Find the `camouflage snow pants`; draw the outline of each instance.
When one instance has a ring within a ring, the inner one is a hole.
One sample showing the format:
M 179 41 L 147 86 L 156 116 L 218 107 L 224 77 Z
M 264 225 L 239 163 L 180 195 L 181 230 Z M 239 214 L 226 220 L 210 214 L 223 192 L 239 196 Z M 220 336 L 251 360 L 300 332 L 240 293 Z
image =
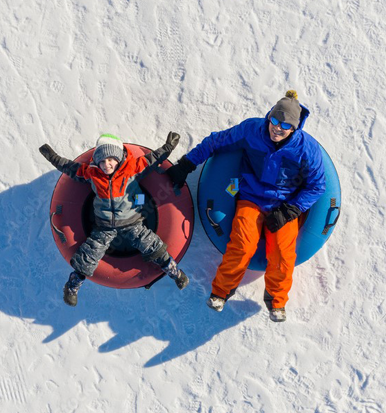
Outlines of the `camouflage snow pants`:
M 86 240 L 78 249 L 71 259 L 71 265 L 77 272 L 86 276 L 91 277 L 96 269 L 101 259 L 102 259 L 115 237 L 119 234 L 123 240 L 127 245 L 140 251 L 144 261 L 152 262 L 162 267 L 166 266 L 170 257 L 166 249 L 167 245 L 161 240 L 159 236 L 145 226 L 142 221 L 138 222 L 125 228 L 110 229 L 94 228 L 89 236 Z

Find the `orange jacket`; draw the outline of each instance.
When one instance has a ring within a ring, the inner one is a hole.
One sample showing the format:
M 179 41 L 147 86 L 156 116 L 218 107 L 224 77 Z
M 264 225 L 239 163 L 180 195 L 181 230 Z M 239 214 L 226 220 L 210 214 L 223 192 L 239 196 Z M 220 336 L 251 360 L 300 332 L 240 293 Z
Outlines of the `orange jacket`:
M 50 161 L 58 170 L 66 174 L 76 181 L 90 183 L 95 196 L 93 203 L 96 224 L 102 227 L 113 228 L 124 227 L 132 224 L 142 218 L 143 204 L 136 202 L 136 195 L 143 194 L 139 184 L 139 180 L 144 177 L 147 172 L 150 172 L 149 167 L 158 165 L 169 156 L 170 152 L 165 145 L 158 149 L 138 158 L 134 158 L 133 154 L 125 147 L 125 155 L 123 160 L 119 165 L 116 171 L 110 176 L 106 175 L 92 160 L 86 163 L 77 163 L 61 157 L 57 155 Z

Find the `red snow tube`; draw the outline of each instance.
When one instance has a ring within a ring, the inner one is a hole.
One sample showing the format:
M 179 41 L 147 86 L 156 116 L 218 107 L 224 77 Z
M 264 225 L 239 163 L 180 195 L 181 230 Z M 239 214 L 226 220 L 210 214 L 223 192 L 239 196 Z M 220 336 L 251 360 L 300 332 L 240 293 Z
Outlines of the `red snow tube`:
M 191 241 L 194 223 L 194 211 L 192 198 L 188 186 L 184 184 L 180 194 L 176 195 L 169 177 L 161 172 L 169 168 L 172 164 L 166 159 L 157 171 L 153 171 L 139 183 L 145 194 L 146 202 L 144 206 L 145 224 L 160 236 L 167 245 L 169 254 L 178 262 L 182 259 Z M 94 196 L 90 186 L 74 181 L 63 173 L 57 183 L 52 196 L 50 211 L 51 226 L 55 242 L 60 252 L 68 263 L 77 249 L 86 239 L 92 228 L 93 222 L 93 212 L 92 203 Z M 139 252 L 124 245 L 117 236 L 90 280 L 107 287 L 131 289 L 149 285 L 162 275 L 162 270 L 154 264 L 144 262 Z M 124 144 L 136 158 L 150 152 L 150 149 L 135 144 Z M 87 162 L 92 158 L 93 149 L 77 157 L 76 162 Z

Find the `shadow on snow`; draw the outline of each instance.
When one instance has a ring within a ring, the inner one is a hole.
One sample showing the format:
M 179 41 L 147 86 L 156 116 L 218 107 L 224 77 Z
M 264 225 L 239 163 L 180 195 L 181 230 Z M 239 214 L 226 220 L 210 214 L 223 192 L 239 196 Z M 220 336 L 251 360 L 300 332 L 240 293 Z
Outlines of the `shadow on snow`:
M 42 343 L 47 343 L 58 338 L 82 321 L 86 324 L 107 322 L 115 335 L 99 347 L 99 352 L 106 353 L 126 346 L 144 337 L 150 336 L 169 343 L 163 350 L 144 363 L 145 367 L 151 367 L 185 354 L 209 341 L 213 336 L 233 327 L 259 312 L 261 307 L 250 300 L 238 301 L 233 299 L 228 302 L 223 312 L 219 314 L 207 308 L 205 302 L 210 292 L 211 279 L 217 263 L 205 263 L 206 270 L 197 267 L 197 257 L 203 254 L 201 243 L 196 238 L 205 237 L 203 230 L 198 230 L 190 247 L 190 258 L 184 257 L 183 267 L 187 273 L 191 275 L 191 283 L 187 289 L 179 291 L 172 280 L 166 278 L 157 283 L 148 291 L 144 289 L 128 290 L 116 290 L 99 286 L 87 280 L 79 294 L 79 304 L 75 309 L 65 305 L 62 300 L 62 289 L 71 270 L 58 251 L 52 237 L 49 221 L 49 206 L 53 189 L 59 176 L 59 172 L 53 171 L 27 184 L 16 186 L 0 194 L 0 216 L 3 226 L 0 235 L 2 254 L 0 262 L 0 311 L 8 315 L 25 319 L 32 319 L 34 324 L 52 327 L 52 333 L 44 339 Z

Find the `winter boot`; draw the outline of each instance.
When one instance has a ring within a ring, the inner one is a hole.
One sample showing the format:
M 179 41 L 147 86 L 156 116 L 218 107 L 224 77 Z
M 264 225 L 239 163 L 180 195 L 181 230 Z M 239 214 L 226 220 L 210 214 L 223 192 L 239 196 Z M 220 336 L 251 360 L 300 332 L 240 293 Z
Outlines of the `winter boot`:
M 211 294 L 211 295 L 207 301 L 206 304 L 207 302 L 208 307 L 218 312 L 220 312 L 222 311 L 226 301 L 225 299 L 214 295 L 215 294 Z
M 270 311 L 270 319 L 275 322 L 282 322 L 286 321 L 286 314 L 284 306 L 283 308 L 274 308 L 271 310 Z
M 177 286 L 180 290 L 184 289 L 189 283 L 189 279 L 184 272 L 180 269 L 179 270 L 177 264 L 172 257 L 169 261 L 167 265 L 161 269 L 171 278 L 174 280 Z
M 77 304 L 77 295 L 78 291 L 84 282 L 85 278 L 84 276 L 76 272 L 72 272 L 69 277 L 69 279 L 65 285 L 63 289 L 64 294 L 63 298 L 65 303 L 71 306 L 76 306 Z

